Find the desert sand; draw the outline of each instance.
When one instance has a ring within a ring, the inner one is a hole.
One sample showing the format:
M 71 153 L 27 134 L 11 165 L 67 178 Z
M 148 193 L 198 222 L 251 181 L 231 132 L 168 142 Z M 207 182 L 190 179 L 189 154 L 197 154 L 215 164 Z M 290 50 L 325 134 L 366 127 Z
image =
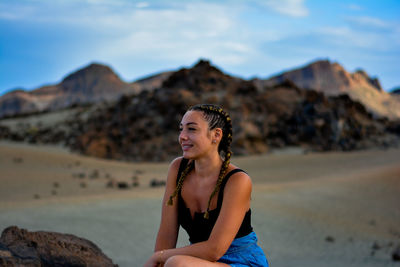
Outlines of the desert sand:
M 271 266 L 283 267 L 302 266 L 400 266 L 400 262 L 391 261 L 391 253 L 400 242 L 400 148 L 383 150 L 370 150 L 353 152 L 303 153 L 297 149 L 257 156 L 233 157 L 233 163 L 246 170 L 253 179 L 252 212 L 252 224 Z M 33 231 L 41 230 L 75 234 L 93 241 L 119 266 L 141 266 L 151 254 L 159 223 L 163 187 L 154 188 L 150 186 L 151 179 L 164 180 L 169 163 L 133 163 L 91 158 L 71 153 L 60 147 L 36 146 L 0 141 L 0 229 L 13 225 Z M 113 181 L 132 185 L 135 176 L 139 182 L 139 186 L 126 189 L 110 188 L 105 185 Z M 178 244 L 182 246 L 188 244 L 186 233 L 181 232 Z

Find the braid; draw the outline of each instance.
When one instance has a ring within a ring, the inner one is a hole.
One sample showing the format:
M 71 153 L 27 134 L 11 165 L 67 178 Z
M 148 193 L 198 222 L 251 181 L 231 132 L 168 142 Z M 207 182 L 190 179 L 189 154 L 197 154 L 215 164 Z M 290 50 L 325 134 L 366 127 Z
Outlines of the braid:
M 222 182 L 225 176 L 227 170 L 229 166 L 232 153 L 230 147 L 232 140 L 232 126 L 231 119 L 228 113 L 221 108 L 214 105 L 205 104 L 201 105 L 196 105 L 188 110 L 196 110 L 203 111 L 205 118 L 209 123 L 210 130 L 218 127 L 222 128 L 223 134 L 222 140 L 220 142 L 218 149 L 219 153 L 224 152 L 224 159 L 217 181 L 216 186 L 213 191 L 208 201 L 207 209 L 204 215 L 204 218 L 209 219 L 209 210 L 212 199 L 219 190 Z
M 231 119 L 228 113 L 221 108 L 217 106 L 209 104 L 202 104 L 200 105 L 196 105 L 190 108 L 188 111 L 192 110 L 197 111 L 202 111 L 204 115 L 204 118 L 208 121 L 210 130 L 217 128 L 221 128 L 223 132 L 222 138 L 218 147 L 218 151 L 219 153 L 223 152 L 223 161 L 216 185 L 208 201 L 207 209 L 204 215 L 204 218 L 209 219 L 209 210 L 212 199 L 219 190 L 222 182 L 225 176 L 227 170 L 229 166 L 232 153 L 230 149 L 230 146 L 232 142 L 232 126 Z M 167 205 L 173 205 L 173 199 L 178 193 L 181 189 L 183 185 L 184 180 L 190 171 L 194 169 L 194 161 L 192 161 L 185 169 L 180 176 L 175 190 L 168 200 Z
M 183 185 L 183 182 L 187 175 L 194 167 L 194 161 L 191 162 L 191 163 L 187 165 L 184 171 L 182 172 L 177 184 L 176 188 L 174 192 L 169 198 L 167 205 L 172 206 L 173 204 L 173 198 L 177 196 L 178 193 L 181 189 Z
M 230 162 L 231 152 L 228 152 L 226 157 L 222 165 L 217 182 L 216 186 L 213 191 L 208 201 L 207 209 L 204 215 L 204 218 L 208 219 L 209 217 L 209 210 L 211 202 L 212 199 L 219 190 L 222 182 L 225 176 L 225 174 L 229 166 Z

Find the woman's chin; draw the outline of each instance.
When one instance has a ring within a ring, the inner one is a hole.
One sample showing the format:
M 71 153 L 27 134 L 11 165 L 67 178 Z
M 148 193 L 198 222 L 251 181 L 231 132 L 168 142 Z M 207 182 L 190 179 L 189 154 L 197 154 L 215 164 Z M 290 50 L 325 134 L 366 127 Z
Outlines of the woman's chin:
M 186 159 L 193 159 L 196 157 L 193 155 L 194 154 L 187 151 L 183 151 L 183 152 L 182 156 Z

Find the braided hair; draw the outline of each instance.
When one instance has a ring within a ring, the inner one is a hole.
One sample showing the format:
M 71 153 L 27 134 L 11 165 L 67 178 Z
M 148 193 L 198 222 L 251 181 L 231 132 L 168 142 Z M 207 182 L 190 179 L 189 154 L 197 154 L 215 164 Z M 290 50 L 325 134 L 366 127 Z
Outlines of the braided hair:
M 230 163 L 230 159 L 232 155 L 230 148 L 232 141 L 232 126 L 231 119 L 228 113 L 223 110 L 222 108 L 215 105 L 207 104 L 200 104 L 192 107 L 187 110 L 190 111 L 199 111 L 203 112 L 204 117 L 207 122 L 209 126 L 209 130 L 212 130 L 216 128 L 221 128 L 223 133 L 222 138 L 219 144 L 218 149 L 219 154 L 223 157 L 223 161 L 216 185 L 208 201 L 207 209 L 204 215 L 204 218 L 209 219 L 209 212 L 211 201 L 215 194 L 219 191 L 220 187 Z M 180 191 L 183 185 L 184 180 L 190 171 L 194 169 L 194 161 L 191 161 L 186 167 L 179 178 L 176 188 L 174 192 L 170 197 L 166 205 L 173 205 L 173 199 Z

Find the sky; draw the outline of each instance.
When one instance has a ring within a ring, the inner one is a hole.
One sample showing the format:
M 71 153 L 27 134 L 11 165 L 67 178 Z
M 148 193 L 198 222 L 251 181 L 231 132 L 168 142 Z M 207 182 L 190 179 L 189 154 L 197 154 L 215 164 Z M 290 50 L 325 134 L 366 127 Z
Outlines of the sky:
M 0 95 L 16 88 L 31 90 L 44 85 L 58 83 L 67 75 L 94 62 L 109 65 L 124 81 L 129 82 L 160 72 L 193 66 L 200 58 L 206 59 L 226 73 L 247 79 L 256 77 L 266 78 L 284 71 L 303 66 L 315 60 L 324 59 L 339 63 L 350 73 L 362 68 L 371 76 L 379 79 L 383 88 L 388 91 L 400 85 L 400 0 L 355 0 L 351 1 L 331 0 L 223 0 L 216 1 L 172 0 L 139 1 L 129 0 L 0 0 Z

